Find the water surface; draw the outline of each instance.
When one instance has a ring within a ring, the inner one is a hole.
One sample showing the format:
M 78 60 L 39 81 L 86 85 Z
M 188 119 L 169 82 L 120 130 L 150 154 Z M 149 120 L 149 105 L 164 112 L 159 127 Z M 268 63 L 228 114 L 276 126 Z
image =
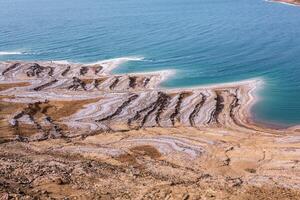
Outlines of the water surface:
M 272 123 L 285 124 L 291 125 L 300 123 L 300 20 L 300 8 L 276 3 L 271 3 L 259 0 L 147 0 L 90 0 L 86 1 L 78 0 L 67 1 L 55 0 L 0 0 L 0 60 L 66 60 L 76 62 L 93 62 L 105 59 L 128 56 L 143 56 L 144 60 L 136 62 L 128 62 L 121 67 L 115 72 L 125 72 L 148 71 L 166 69 L 177 69 L 177 74 L 162 85 L 166 87 L 184 87 L 215 83 L 229 82 L 253 78 L 262 78 L 265 82 L 264 89 L 259 91 L 260 101 L 253 109 L 256 119 Z

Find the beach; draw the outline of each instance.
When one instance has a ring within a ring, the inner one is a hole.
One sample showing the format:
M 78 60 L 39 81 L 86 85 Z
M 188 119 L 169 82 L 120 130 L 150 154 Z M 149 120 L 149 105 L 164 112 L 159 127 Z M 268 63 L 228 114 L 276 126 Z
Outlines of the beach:
M 0 62 L 0 113 L 1 117 L 0 136 L 0 167 L 2 174 L 0 181 L 1 197 L 30 198 L 28 197 L 45 198 L 110 199 L 276 199 L 299 199 L 300 195 L 300 130 L 296 126 L 288 128 L 275 128 L 256 123 L 250 110 L 258 100 L 257 91 L 264 87 L 264 81 L 261 77 L 244 81 L 187 88 L 162 88 L 161 83 L 171 77 L 176 75 L 176 71 L 168 70 L 139 73 L 113 74 L 112 70 L 116 68 L 122 63 L 134 58 L 119 58 L 88 64 L 42 61 L 38 62 L 20 61 Z

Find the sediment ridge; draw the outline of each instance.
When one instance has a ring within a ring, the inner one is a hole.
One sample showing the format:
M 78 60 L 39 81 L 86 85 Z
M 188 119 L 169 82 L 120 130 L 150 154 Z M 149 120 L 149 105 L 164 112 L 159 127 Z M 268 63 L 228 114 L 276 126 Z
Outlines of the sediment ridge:
M 160 87 L 160 83 L 173 72 L 166 71 L 126 74 L 112 74 L 111 70 L 127 59 L 116 59 L 90 64 L 81 64 L 61 62 L 35 62 L 13 61 L 0 63 L 0 164 L 1 171 L 0 180 L 0 192 L 5 197 L 17 197 L 60 198 L 65 197 L 93 199 L 103 198 L 112 199 L 194 199 L 204 198 L 209 199 L 249 199 L 269 197 L 281 199 L 299 199 L 300 183 L 300 133 L 297 127 L 286 129 L 273 129 L 253 123 L 250 110 L 255 101 L 255 90 L 261 87 L 263 80 L 256 79 L 233 83 L 198 87 L 194 88 L 168 89 Z

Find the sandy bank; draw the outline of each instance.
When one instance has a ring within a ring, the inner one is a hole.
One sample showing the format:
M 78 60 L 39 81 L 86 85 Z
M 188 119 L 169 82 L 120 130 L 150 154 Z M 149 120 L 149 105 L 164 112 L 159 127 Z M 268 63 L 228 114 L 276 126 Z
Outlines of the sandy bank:
M 238 82 L 189 88 L 172 89 L 160 88 L 161 82 L 175 73 L 171 71 L 127 74 L 112 74 L 111 71 L 127 59 L 100 61 L 89 65 L 64 62 L 29 62 L 17 61 L 0 63 L 0 171 L 5 173 L 0 173 L 0 197 L 73 198 L 98 199 L 102 198 L 113 199 L 181 199 L 299 199 L 300 178 L 300 136 L 299 127 L 277 130 L 256 124 L 251 119 L 250 109 L 257 99 L 256 92 L 263 84 L 262 79 L 256 79 Z

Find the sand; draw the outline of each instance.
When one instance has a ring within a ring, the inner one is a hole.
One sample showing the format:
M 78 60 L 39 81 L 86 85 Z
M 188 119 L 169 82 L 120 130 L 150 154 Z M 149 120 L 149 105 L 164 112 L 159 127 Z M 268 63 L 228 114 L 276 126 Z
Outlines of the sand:
M 87 65 L 64 62 L 0 62 L 0 199 L 18 198 L 22 199 L 61 199 L 67 197 L 71 199 L 256 199 L 300 199 L 300 135 L 299 126 L 282 129 L 276 129 L 253 123 L 250 109 L 257 100 L 256 91 L 263 86 L 263 80 L 258 78 L 239 82 L 189 88 L 171 89 L 161 88 L 160 83 L 175 73 L 171 71 L 128 74 L 112 74 L 111 70 L 127 59 L 121 58 L 99 62 Z

